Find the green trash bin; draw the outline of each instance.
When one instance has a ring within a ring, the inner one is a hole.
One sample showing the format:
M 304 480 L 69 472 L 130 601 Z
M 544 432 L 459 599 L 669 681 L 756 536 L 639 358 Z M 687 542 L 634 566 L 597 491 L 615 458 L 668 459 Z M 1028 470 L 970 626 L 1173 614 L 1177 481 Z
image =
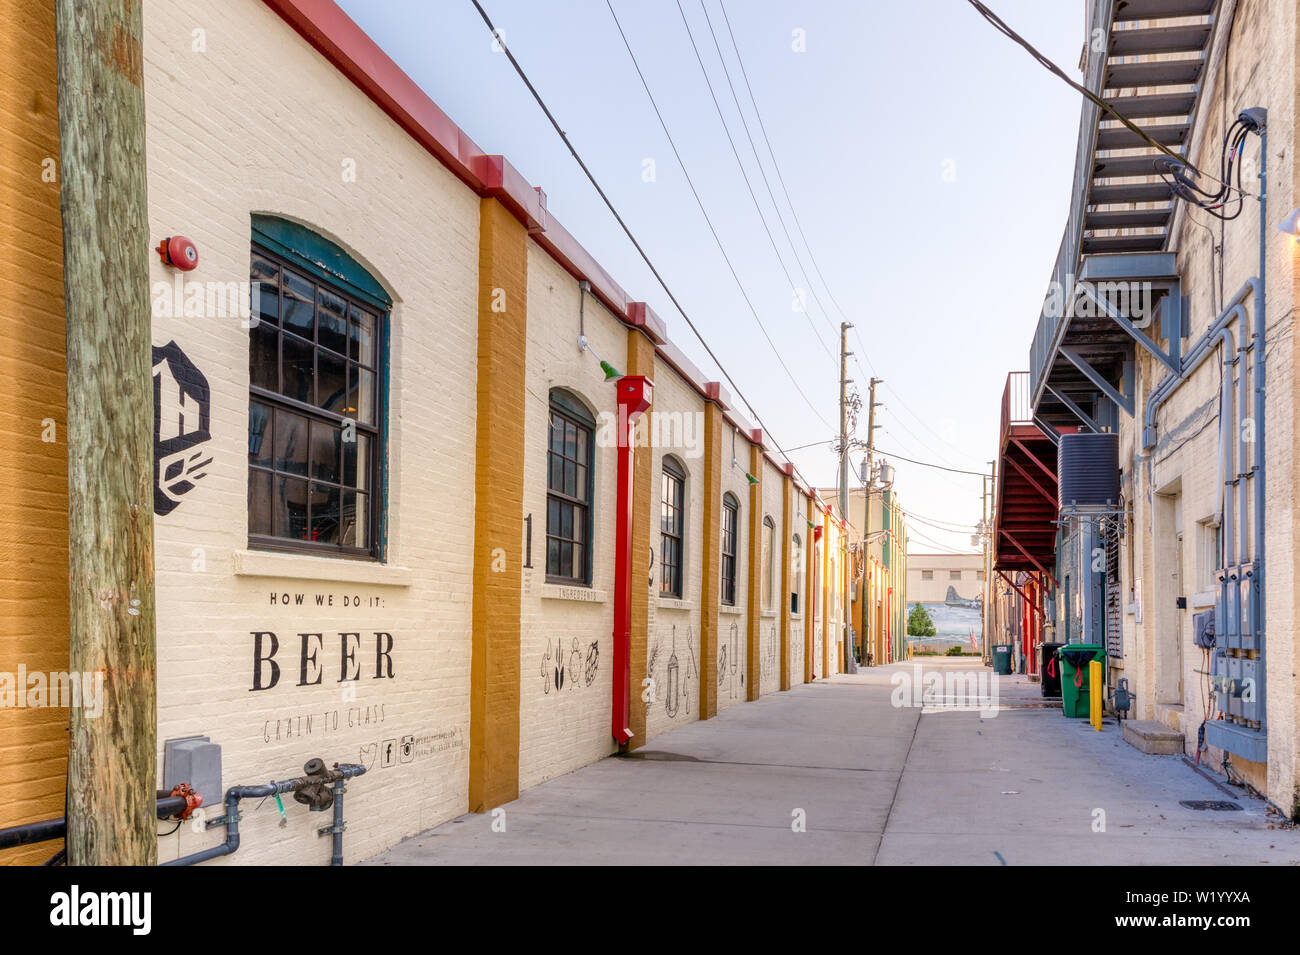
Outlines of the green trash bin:
M 1069 718 L 1090 718 L 1090 676 L 1088 664 L 1092 659 L 1105 664 L 1105 648 L 1100 645 L 1076 643 L 1062 645 L 1057 651 L 1060 668 L 1061 689 L 1064 717 Z
M 994 645 L 992 648 L 992 658 L 994 673 L 1000 675 L 1009 675 L 1011 672 L 1011 645 Z

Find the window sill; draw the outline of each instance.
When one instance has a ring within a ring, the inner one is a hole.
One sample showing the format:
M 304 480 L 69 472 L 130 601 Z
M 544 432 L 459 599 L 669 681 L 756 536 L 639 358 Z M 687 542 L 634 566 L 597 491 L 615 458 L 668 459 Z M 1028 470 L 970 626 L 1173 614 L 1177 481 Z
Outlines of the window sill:
M 570 586 L 554 584 L 543 584 L 541 590 L 542 599 L 597 603 L 606 603 L 608 594 L 604 591 L 577 586 Z
M 280 578 L 386 586 L 406 588 L 411 586 L 414 574 L 410 568 L 375 562 L 251 550 L 234 550 L 233 555 L 234 574 L 238 576 Z
M 739 606 L 729 605 L 719 605 L 719 614 L 739 616 L 744 615 L 745 611 L 745 608 Z
M 778 615 L 778 612 L 775 610 L 762 610 L 760 613 L 761 617 L 765 619 L 771 618 L 775 619 Z
M 657 607 L 661 609 L 681 611 L 693 611 L 697 609 L 697 604 L 693 601 L 668 597 L 660 597 L 657 601 Z

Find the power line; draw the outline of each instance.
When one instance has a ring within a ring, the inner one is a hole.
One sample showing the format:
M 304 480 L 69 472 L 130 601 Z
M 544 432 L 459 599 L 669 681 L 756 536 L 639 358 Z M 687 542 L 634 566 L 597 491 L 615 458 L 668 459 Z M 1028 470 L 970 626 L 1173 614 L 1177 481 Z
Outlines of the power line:
M 1154 139 L 1147 131 L 1119 113 L 1112 105 L 1069 77 L 1062 69 L 1032 46 L 979 0 L 969 0 L 970 4 L 992 25 L 1000 32 L 1024 48 L 1042 66 L 1141 138 L 1148 144 L 1199 175 L 1204 175 L 1190 161 Z
M 722 243 L 719 235 L 705 207 L 673 138 L 667 127 L 666 122 L 650 89 L 647 81 L 633 52 L 627 37 L 610 1 L 605 0 L 629 55 L 666 137 L 683 173 L 688 185 L 724 259 L 742 296 L 769 345 L 797 391 L 813 412 L 828 428 L 833 427 L 829 421 L 818 411 L 816 407 L 804 392 L 793 374 L 784 360 L 759 316 L 756 308 L 746 292 L 735 268 Z M 477 0 L 472 0 L 477 8 L 482 9 Z M 642 257 L 649 263 L 648 259 L 642 251 Z M 675 304 L 681 312 L 681 306 L 674 300 Z M 667 288 L 660 278 L 660 284 Z M 639 244 L 637 250 L 641 252 Z M 737 394 L 741 393 L 737 387 Z M 754 410 L 751 404 L 749 409 Z M 504 42 L 501 47 L 505 49 Z M 659 277 L 656 271 L 656 277 Z
M 797 231 L 801 238 L 814 272 L 820 280 L 831 302 L 844 320 L 852 322 L 839 303 L 825 278 L 798 216 L 772 145 L 744 64 L 743 59 L 726 10 L 725 0 L 719 0 L 719 7 L 722 13 L 742 77 L 750 99 L 761 134 L 767 148 L 777 180 L 784 195 Z M 862 363 L 858 358 L 859 351 L 853 354 L 854 361 L 862 375 L 867 378 L 878 377 L 874 364 L 870 358 L 870 353 L 861 337 L 861 333 L 855 325 L 854 333 L 862 358 L 866 360 L 867 369 L 863 368 Z M 814 299 L 825 314 L 828 310 L 823 305 L 809 276 L 803 266 L 793 241 L 791 246 L 802 273 L 807 280 Z M 920 421 L 920 417 L 914 414 L 897 392 L 893 390 L 901 406 Z M 710 19 L 705 8 L 706 20 Z M 787 230 L 787 239 L 791 238 Z M 763 167 L 759 162 L 760 172 Z M 774 197 L 772 203 L 776 206 Z M 869 441 L 874 436 L 868 436 Z M 705 0 L 701 0 L 702 7 Z M 784 219 L 782 223 L 784 229 Z
M 708 89 L 724 132 L 761 223 L 790 287 L 795 288 L 795 283 L 786 265 L 785 258 L 778 247 L 756 195 L 752 182 L 741 158 L 714 89 L 680 0 L 676 1 L 685 29 Z M 810 315 L 804 311 L 816 340 L 829 357 L 835 357 L 821 338 L 819 332 Z M 731 88 L 733 100 L 736 104 L 741 120 L 752 149 L 753 141 L 749 134 L 748 126 L 733 87 Z M 731 80 L 719 48 L 717 49 L 729 87 Z M 766 176 L 759 162 L 759 170 L 766 183 Z M 753 152 L 757 161 L 757 150 Z M 779 209 L 777 209 L 778 219 L 780 221 Z M 612 11 L 612 3 L 608 2 Z M 716 35 L 714 41 L 717 48 Z M 703 9 L 703 0 L 700 1 Z M 771 196 L 770 186 L 768 191 Z M 707 21 L 707 9 L 705 15 Z
M 768 436 L 779 453 L 788 458 L 750 402 L 736 384 L 669 287 L 666 282 L 575 148 L 542 98 L 506 44 L 503 36 L 498 32 L 479 0 L 471 0 L 481 17 L 507 57 L 512 66 L 603 201 L 681 316 L 737 395 L 749 408 L 755 420 Z M 812 485 L 805 477 L 805 484 Z
M 871 446 L 869 450 L 888 458 L 900 460 L 926 467 L 949 472 L 986 478 L 991 476 L 986 472 L 972 471 L 954 468 L 929 462 L 921 461 Z
M 789 245 L 804 282 L 822 314 L 823 319 L 831 330 L 833 337 L 836 330 L 827 310 L 817 294 L 816 288 L 810 280 L 786 223 L 779 204 L 775 196 L 758 151 L 742 106 L 740 101 L 720 43 L 707 7 L 705 0 L 699 0 L 702 11 L 725 77 L 754 158 L 773 208 L 776 213 L 778 222 Z M 787 279 L 793 288 L 794 282 L 786 270 Z M 682 10 L 680 0 L 678 0 L 679 13 Z M 687 30 L 689 35 L 691 29 L 687 23 Z M 683 23 L 687 22 L 683 11 Z M 751 103 L 753 99 L 751 89 L 750 93 Z M 773 240 L 774 251 L 777 245 Z M 719 116 L 723 115 L 719 108 Z M 737 58 L 739 62 L 739 55 L 737 50 Z M 734 36 L 732 39 L 734 48 Z M 753 191 L 751 186 L 751 197 Z M 784 271 L 784 260 L 782 266 Z M 771 235 L 769 230 L 769 239 Z
M 910 510 L 904 510 L 909 520 L 916 520 L 936 530 L 951 533 L 963 533 L 968 535 L 974 531 L 976 524 L 957 524 L 950 522 L 935 521 Z

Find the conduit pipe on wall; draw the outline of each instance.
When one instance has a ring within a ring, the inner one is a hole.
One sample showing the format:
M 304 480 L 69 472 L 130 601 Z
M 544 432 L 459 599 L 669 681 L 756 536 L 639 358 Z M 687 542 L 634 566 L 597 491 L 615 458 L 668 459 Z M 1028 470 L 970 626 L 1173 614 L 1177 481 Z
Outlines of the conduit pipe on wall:
M 613 643 L 613 693 L 611 723 L 611 733 L 620 746 L 626 745 L 633 735 L 630 726 L 630 666 L 632 562 L 632 523 L 634 511 L 633 486 L 634 427 L 637 420 L 652 403 L 653 383 L 645 376 L 629 375 L 620 378 L 617 385 L 618 425 L 616 535 L 615 551 L 616 555 Z
M 181 866 L 192 865 L 222 856 L 234 854 L 240 846 L 239 821 L 241 817 L 238 807 L 241 800 L 247 798 L 264 798 L 327 782 L 335 783 L 334 825 L 330 830 L 334 837 L 331 865 L 342 865 L 342 829 L 341 784 L 343 780 L 364 774 L 367 768 L 356 764 L 336 764 L 334 769 L 315 776 L 306 776 L 259 785 L 230 787 L 225 796 L 226 814 L 215 823 L 226 825 L 227 840 L 216 846 L 160 864 L 164 866 Z

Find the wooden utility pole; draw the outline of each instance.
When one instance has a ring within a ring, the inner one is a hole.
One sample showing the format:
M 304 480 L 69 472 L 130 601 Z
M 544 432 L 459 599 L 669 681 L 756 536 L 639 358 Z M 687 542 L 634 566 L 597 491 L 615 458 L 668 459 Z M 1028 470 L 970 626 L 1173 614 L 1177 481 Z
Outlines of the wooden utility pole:
M 871 631 L 870 609 L 868 602 L 869 582 L 870 578 L 869 543 L 871 523 L 871 505 L 874 464 L 874 434 L 876 429 L 875 418 L 877 404 L 876 399 L 876 386 L 884 380 L 872 376 L 869 385 L 866 473 L 864 487 L 863 553 L 864 565 L 862 592 L 860 599 L 862 624 L 861 633 L 864 661 L 870 648 L 874 646 L 870 641 Z M 878 665 L 883 661 L 872 659 L 874 664 Z
M 847 527 L 848 517 L 848 422 L 847 389 L 849 382 L 847 375 L 847 358 L 851 354 L 847 349 L 847 330 L 853 326 L 847 322 L 841 322 L 840 430 L 840 480 L 839 494 L 840 516 Z M 851 597 L 848 584 L 849 579 L 848 568 L 849 550 L 845 547 L 841 565 L 843 642 L 843 672 L 850 673 L 855 671 L 851 621 Z
M 75 674 L 103 674 L 102 713 L 93 719 L 84 708 L 71 708 L 67 800 L 67 860 L 74 865 L 157 864 L 155 808 L 156 700 L 152 485 L 153 423 L 141 0 L 56 0 L 61 204 L 67 336 L 68 503 L 70 608 L 70 670 Z

